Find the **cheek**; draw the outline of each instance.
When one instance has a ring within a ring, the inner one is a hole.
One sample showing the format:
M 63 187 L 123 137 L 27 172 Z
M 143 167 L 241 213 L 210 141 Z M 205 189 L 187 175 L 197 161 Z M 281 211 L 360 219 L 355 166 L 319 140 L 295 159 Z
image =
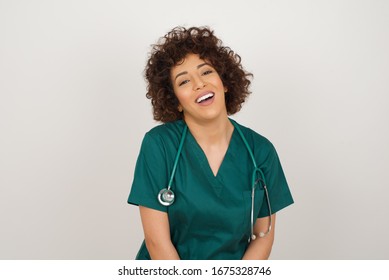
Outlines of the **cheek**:
M 174 90 L 173 88 L 175 95 L 179 98 L 188 98 L 192 93 L 192 89 L 190 85 L 191 84 L 189 84 L 178 87 L 174 87 Z
M 222 81 L 218 76 L 215 80 L 215 85 L 216 83 L 218 87 L 225 89 L 225 87 Z
M 181 88 L 174 88 L 174 93 L 180 104 L 185 104 L 187 99 L 188 99 L 188 96 L 186 92 Z
M 215 75 L 211 75 L 210 74 L 209 79 L 208 81 L 213 83 L 212 84 L 220 86 L 223 86 L 223 83 L 221 78 L 219 74 L 217 73 L 213 74 Z

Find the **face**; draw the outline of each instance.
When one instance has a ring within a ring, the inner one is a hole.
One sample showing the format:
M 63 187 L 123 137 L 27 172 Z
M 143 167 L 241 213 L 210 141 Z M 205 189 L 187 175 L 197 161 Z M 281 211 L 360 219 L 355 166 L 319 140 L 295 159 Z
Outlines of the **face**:
M 171 69 L 171 80 L 175 94 L 179 102 L 179 106 L 178 110 L 182 110 L 186 122 L 201 122 L 214 120 L 218 118 L 222 118 L 227 117 L 227 112 L 224 97 L 226 90 L 219 75 L 213 67 L 213 66 L 203 60 L 196 54 L 188 54 L 185 58 L 182 63 L 178 64 Z

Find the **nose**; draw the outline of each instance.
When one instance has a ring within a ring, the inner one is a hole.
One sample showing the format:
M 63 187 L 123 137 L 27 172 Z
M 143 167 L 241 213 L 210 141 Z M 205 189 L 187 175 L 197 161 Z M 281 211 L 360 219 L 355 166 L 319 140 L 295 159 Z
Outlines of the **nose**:
M 194 79 L 193 88 L 193 90 L 197 91 L 198 90 L 199 90 L 205 87 L 205 82 L 200 78 L 202 77 L 198 77 Z

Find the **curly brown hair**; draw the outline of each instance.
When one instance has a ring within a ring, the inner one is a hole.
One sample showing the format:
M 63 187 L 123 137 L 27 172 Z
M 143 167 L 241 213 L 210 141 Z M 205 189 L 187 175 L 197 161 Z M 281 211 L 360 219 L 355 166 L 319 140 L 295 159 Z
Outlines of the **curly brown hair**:
M 192 27 L 187 29 L 183 27 L 175 27 L 163 37 L 160 38 L 157 44 L 153 45 L 145 70 L 145 77 L 148 83 L 146 97 L 151 99 L 154 119 L 165 123 L 183 118 L 183 113 L 178 111 L 179 102 L 174 92 L 171 80 L 171 69 L 185 58 L 189 53 L 198 54 L 201 59 L 205 60 L 214 67 L 228 91 L 225 95 L 227 113 L 231 115 L 241 110 L 242 104 L 250 93 L 249 89 L 251 73 L 246 72 L 241 65 L 241 57 L 235 53 L 228 47 L 222 45 L 222 41 L 215 36 L 213 31 L 207 27 Z

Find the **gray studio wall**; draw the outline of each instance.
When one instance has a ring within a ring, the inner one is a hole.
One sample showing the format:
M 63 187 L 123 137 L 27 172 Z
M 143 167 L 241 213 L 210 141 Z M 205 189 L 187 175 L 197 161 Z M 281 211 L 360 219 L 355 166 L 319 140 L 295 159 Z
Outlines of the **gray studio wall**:
M 178 1 L 107 1 L 36 1 L 0 0 L 0 259 L 133 259 L 142 240 L 142 231 L 137 208 L 126 204 L 136 159 L 144 133 L 156 124 L 152 119 L 149 101 L 145 97 L 145 84 L 142 73 L 150 45 L 176 25 L 210 25 L 224 42 L 240 54 L 247 70 L 253 73 L 252 94 L 243 108 L 234 118 L 270 139 L 277 148 L 296 203 L 278 214 L 276 239 L 271 259 L 387 259 L 389 255 L 388 188 L 389 144 L 389 54 L 389 1 L 302 1 L 273 0 L 261 1 L 215 1 L 201 0 L 189 3 Z

